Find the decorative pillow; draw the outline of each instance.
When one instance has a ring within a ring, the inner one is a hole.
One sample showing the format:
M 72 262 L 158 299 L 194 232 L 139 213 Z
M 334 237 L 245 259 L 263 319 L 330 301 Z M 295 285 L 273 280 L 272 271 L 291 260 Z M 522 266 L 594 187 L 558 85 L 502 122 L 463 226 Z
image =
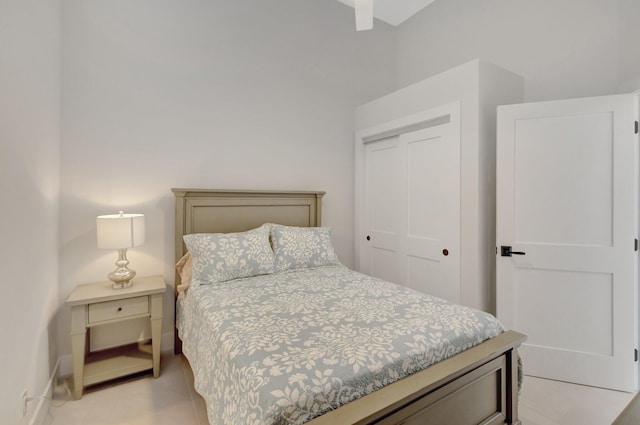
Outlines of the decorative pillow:
M 180 277 L 180 284 L 177 289 L 179 293 L 184 292 L 190 285 L 192 279 L 192 275 L 193 263 L 191 254 L 188 251 L 176 264 L 176 269 Z
M 273 273 L 274 257 L 269 241 L 269 226 L 262 226 L 255 229 L 239 233 L 230 233 L 192 234 L 183 236 L 184 241 L 193 259 L 192 281 L 201 284 L 207 284 L 223 282 L 235 279 Z
M 295 227 L 271 224 L 271 238 L 275 259 L 275 271 L 282 271 L 292 269 L 316 267 L 334 265 L 341 265 L 338 259 L 331 241 L 331 230 L 327 227 Z

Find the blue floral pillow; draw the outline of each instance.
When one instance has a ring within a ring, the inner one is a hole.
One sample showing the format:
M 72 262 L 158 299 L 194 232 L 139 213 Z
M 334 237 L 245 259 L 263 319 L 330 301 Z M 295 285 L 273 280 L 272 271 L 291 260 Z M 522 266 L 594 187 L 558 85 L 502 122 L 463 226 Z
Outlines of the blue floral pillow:
M 338 259 L 331 241 L 331 232 L 329 227 L 295 227 L 271 224 L 271 238 L 275 259 L 275 271 L 304 268 L 335 265 L 341 265 Z
M 193 259 L 192 283 L 207 284 L 223 282 L 235 279 L 274 273 L 274 256 L 269 241 L 269 226 L 262 226 L 255 229 L 239 233 L 228 233 L 190 234 L 182 237 Z

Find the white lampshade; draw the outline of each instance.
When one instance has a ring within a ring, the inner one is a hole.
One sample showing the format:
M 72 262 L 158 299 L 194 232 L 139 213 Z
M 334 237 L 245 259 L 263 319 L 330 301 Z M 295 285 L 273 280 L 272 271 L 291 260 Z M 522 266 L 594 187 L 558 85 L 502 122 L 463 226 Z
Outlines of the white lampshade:
M 143 244 L 145 240 L 145 222 L 143 214 L 125 214 L 121 211 L 120 214 L 98 216 L 96 220 L 97 228 L 97 244 L 98 248 L 109 249 L 118 249 L 129 248 Z

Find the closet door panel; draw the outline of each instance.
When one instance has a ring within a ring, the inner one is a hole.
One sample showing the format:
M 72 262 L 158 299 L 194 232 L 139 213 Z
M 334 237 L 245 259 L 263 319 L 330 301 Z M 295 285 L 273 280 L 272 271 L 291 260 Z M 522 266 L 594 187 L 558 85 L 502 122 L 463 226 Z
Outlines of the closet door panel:
M 398 165 L 401 159 L 400 145 L 398 138 L 393 138 L 368 144 L 366 150 L 367 161 L 366 174 L 366 189 L 367 197 L 366 220 L 368 224 L 367 241 L 369 247 L 365 260 L 365 264 L 368 274 L 396 283 L 403 283 L 405 279 L 402 273 L 403 269 L 399 263 L 401 245 L 400 236 L 401 225 L 396 206 L 401 202 L 401 196 L 396 189 L 402 185 L 402 173 Z
M 407 286 L 452 301 L 459 302 L 460 296 L 459 202 L 460 185 L 459 154 L 459 139 L 455 139 L 455 132 L 451 131 L 452 124 L 451 123 L 404 134 L 400 137 L 402 145 L 406 144 L 407 164 L 407 230 L 405 235 L 407 250 Z

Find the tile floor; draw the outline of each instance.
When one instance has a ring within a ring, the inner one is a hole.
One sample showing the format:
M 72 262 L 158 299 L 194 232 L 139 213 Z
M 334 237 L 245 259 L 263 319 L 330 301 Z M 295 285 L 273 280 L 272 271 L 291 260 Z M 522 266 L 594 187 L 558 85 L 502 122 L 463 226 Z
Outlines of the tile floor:
M 53 397 L 45 425 L 203 425 L 208 425 L 205 402 L 193 389 L 193 375 L 186 358 L 162 352 L 161 359 L 161 375 L 156 379 L 149 373 L 122 379 L 113 384 L 107 384 L 90 387 L 79 401 L 73 400 L 67 386 L 56 388 Z
M 525 376 L 519 407 L 520 417 L 524 425 L 610 425 L 632 399 L 634 394 L 603 389 L 532 377 Z
M 72 400 L 67 388 L 63 386 L 56 388 L 45 425 L 208 425 L 204 400 L 193 390 L 193 375 L 187 361 L 183 357 L 163 353 L 161 361 L 161 376 L 155 380 L 148 374 L 89 389 L 80 401 Z M 520 406 L 520 417 L 524 425 L 609 425 L 632 399 L 633 394 L 605 390 L 530 377 L 526 376 Z

